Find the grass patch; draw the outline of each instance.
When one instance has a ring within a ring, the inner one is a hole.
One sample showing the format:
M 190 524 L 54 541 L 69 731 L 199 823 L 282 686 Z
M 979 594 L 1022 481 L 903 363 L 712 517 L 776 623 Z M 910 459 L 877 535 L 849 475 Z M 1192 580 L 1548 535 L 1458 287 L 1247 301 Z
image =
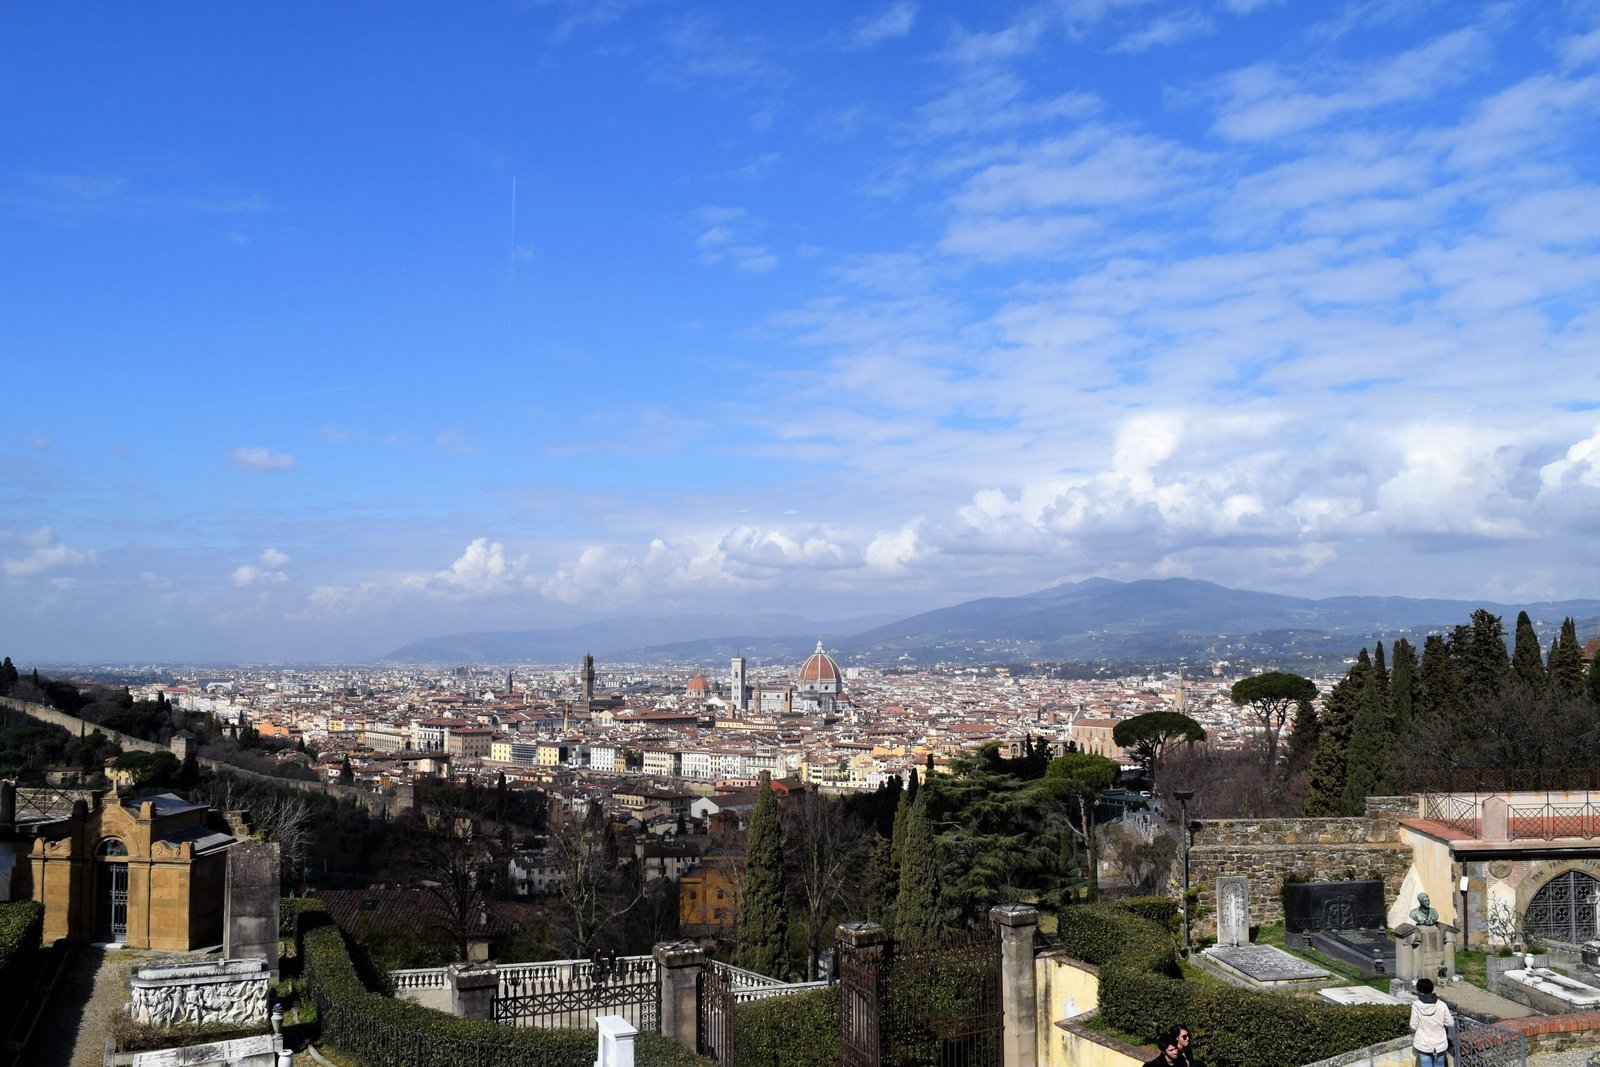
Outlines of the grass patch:
M 1487 988 L 1487 960 L 1490 954 L 1484 950 L 1463 949 L 1458 947 L 1456 953 L 1456 964 L 1457 972 L 1463 980 L 1481 988 Z

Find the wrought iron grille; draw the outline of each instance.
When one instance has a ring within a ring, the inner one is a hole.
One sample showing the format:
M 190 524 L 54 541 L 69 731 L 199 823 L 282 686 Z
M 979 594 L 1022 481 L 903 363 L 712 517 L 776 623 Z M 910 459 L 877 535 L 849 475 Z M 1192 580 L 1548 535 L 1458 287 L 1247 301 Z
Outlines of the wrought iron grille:
M 732 975 L 721 969 L 708 966 L 702 970 L 699 979 L 699 1003 L 700 1021 L 697 1052 L 712 1059 L 723 1067 L 732 1067 L 734 1060 L 735 989 Z
M 887 948 L 883 945 L 855 948 L 841 943 L 836 950 L 836 955 L 840 987 L 841 1067 L 878 1067 L 881 1052 L 880 1009 L 884 958 Z
M 1525 928 L 1529 936 L 1538 940 L 1580 944 L 1600 936 L 1600 881 L 1579 871 L 1568 871 L 1551 880 L 1538 891 L 1530 902 L 1525 917 Z
M 92 804 L 94 793 L 89 790 L 72 790 L 49 786 L 40 787 L 20 788 L 16 790 L 16 810 L 15 817 L 17 822 L 50 821 L 67 818 L 70 814 L 76 801 L 81 800 Z
M 1515 839 L 1532 839 L 1553 840 L 1561 838 L 1574 838 L 1591 839 L 1600 836 L 1600 805 L 1590 801 L 1576 804 L 1563 804 L 1547 803 L 1529 806 L 1509 806 L 1510 836 Z
M 897 943 L 892 948 L 883 985 L 882 1015 L 883 1063 L 895 1067 L 1003 1067 L 1003 1019 L 1000 989 L 1000 946 L 990 930 L 948 936 L 929 944 L 910 947 Z
M 575 962 L 571 966 L 532 972 L 502 974 L 500 988 L 492 1006 L 493 1021 L 521 1027 L 593 1029 L 598 1015 L 620 1015 L 641 1031 L 660 1032 L 659 983 L 655 961 L 649 957 L 621 957 L 611 960 Z
M 1424 817 L 1450 827 L 1472 833 L 1478 832 L 1478 805 L 1475 797 L 1470 798 L 1456 795 L 1431 793 L 1424 796 Z
M 1526 1038 L 1518 1032 L 1478 1021 L 1464 1016 L 1458 1016 L 1457 1059 L 1460 1067 L 1526 1067 Z

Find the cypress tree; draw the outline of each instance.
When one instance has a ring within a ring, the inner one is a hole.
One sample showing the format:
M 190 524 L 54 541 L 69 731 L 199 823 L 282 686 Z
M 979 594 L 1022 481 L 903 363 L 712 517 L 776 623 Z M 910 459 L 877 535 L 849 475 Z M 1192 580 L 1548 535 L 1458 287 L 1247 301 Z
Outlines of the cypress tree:
M 1543 694 L 1547 687 L 1547 676 L 1541 653 L 1540 643 L 1527 612 L 1522 610 L 1518 616 L 1515 629 L 1514 648 L 1511 662 L 1512 676 L 1532 694 Z
M 1436 728 L 1438 723 L 1458 721 L 1461 715 L 1461 697 L 1453 662 L 1445 639 L 1437 634 L 1430 634 L 1426 639 L 1419 674 L 1417 713 L 1425 728 L 1431 724 Z
M 1600 709 L 1600 654 L 1598 654 L 1590 661 L 1588 673 L 1588 695 L 1591 703 Z
M 1405 738 L 1411 733 L 1417 697 L 1417 665 L 1415 649 L 1406 639 L 1402 638 L 1395 641 L 1393 648 L 1393 661 L 1389 700 L 1389 725 L 1394 739 Z
M 893 910 L 898 890 L 898 873 L 892 858 L 892 845 L 888 838 L 875 834 L 869 852 L 867 869 L 865 874 L 866 886 L 867 919 L 887 927 L 893 927 Z
M 909 809 L 903 843 L 894 931 L 896 938 L 911 944 L 925 943 L 933 938 L 943 927 L 939 906 L 940 889 L 932 830 L 927 815 L 926 796 L 920 802 Z
M 914 804 L 916 800 L 917 795 L 920 785 L 918 773 L 917 769 L 914 767 L 910 770 L 909 783 L 906 796 L 908 804 Z
M 1309 816 L 1330 816 L 1343 814 L 1349 744 L 1362 691 L 1372 667 L 1368 651 L 1363 648 L 1356 662 L 1341 681 L 1332 687 L 1324 703 L 1317 747 L 1310 764 L 1308 789 L 1303 803 L 1304 813 Z
M 8 655 L 0 664 L 0 694 L 7 693 L 19 681 L 19 673 Z
M 1350 761 L 1350 733 L 1355 725 L 1355 710 L 1360 702 L 1367 675 L 1373 670 L 1373 662 L 1364 647 L 1349 671 L 1328 692 L 1328 699 L 1322 703 L 1322 727 L 1318 732 L 1317 748 L 1310 758 L 1310 780 L 1307 784 L 1304 811 L 1311 816 L 1335 816 L 1344 812 L 1344 781 Z
M 1390 697 L 1390 674 L 1387 666 L 1383 642 L 1379 641 L 1375 645 L 1372 663 L 1374 677 L 1378 687 L 1378 696 L 1387 716 Z
M 1466 704 L 1475 705 L 1498 695 L 1510 672 L 1510 664 L 1505 641 L 1505 630 L 1501 619 L 1485 609 L 1478 609 L 1473 612 L 1470 624 L 1455 627 L 1452 651 L 1462 698 Z
M 767 773 L 763 771 L 751 820 L 746 850 L 737 929 L 738 946 L 737 957 L 740 966 L 767 976 L 781 978 L 788 974 L 787 951 L 788 933 L 785 886 L 786 876 L 778 804 Z
M 1392 750 L 1391 738 L 1388 727 L 1388 713 L 1383 700 L 1378 671 L 1375 666 L 1368 674 L 1363 684 L 1351 728 L 1347 751 L 1347 761 L 1342 802 L 1342 815 L 1360 815 L 1364 810 L 1366 797 L 1376 794 L 1379 783 L 1389 774 L 1388 757 Z
M 1550 687 L 1558 697 L 1568 699 L 1579 699 L 1583 696 L 1584 684 L 1582 649 L 1578 641 L 1575 623 L 1571 617 L 1567 617 L 1563 622 L 1558 636 L 1550 654 L 1548 663 Z

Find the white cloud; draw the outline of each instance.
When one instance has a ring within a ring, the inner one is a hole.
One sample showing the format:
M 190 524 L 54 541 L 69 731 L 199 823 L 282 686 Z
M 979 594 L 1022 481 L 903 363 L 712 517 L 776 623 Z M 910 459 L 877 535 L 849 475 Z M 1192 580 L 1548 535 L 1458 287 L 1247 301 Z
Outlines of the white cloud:
M 514 589 L 518 564 L 507 559 L 504 546 L 485 537 L 479 537 L 471 542 L 462 554 L 449 567 L 434 574 L 430 588 L 473 597 L 504 594 Z
M 864 17 L 857 21 L 849 36 L 850 46 L 857 48 L 869 48 L 888 40 L 904 37 L 910 32 L 916 20 L 917 6 L 905 0 L 900 0 L 876 15 Z
M 1167 47 L 1214 32 L 1214 23 L 1204 12 L 1192 9 L 1162 16 L 1143 27 L 1126 35 L 1113 46 L 1112 51 L 1135 54 L 1159 47 Z
M 244 564 L 234 569 L 230 576 L 230 581 L 234 586 L 242 588 L 261 585 L 281 585 L 289 582 L 289 577 L 283 568 L 290 562 L 290 557 L 278 549 L 269 547 L 262 552 L 259 558 L 259 564 Z
M 1470 27 L 1446 34 L 1418 47 L 1372 64 L 1326 73 L 1289 74 L 1269 62 L 1238 70 L 1222 79 L 1216 89 L 1220 99 L 1216 131 L 1229 139 L 1247 141 L 1269 140 L 1323 124 L 1336 117 L 1400 102 L 1428 98 L 1444 87 L 1461 82 L 1482 61 L 1490 43 L 1484 31 Z
M 694 241 L 697 252 L 697 261 L 704 264 L 730 263 L 743 272 L 759 274 L 769 271 L 778 264 L 778 257 L 755 237 L 764 228 L 762 224 L 741 207 L 704 207 L 693 214 L 691 221 L 699 232 Z
M 262 473 L 288 470 L 295 467 L 297 461 L 293 455 L 276 451 L 263 446 L 247 446 L 236 448 L 229 453 L 227 459 L 235 467 L 253 473 Z
M 94 550 L 74 550 L 58 540 L 50 527 L 46 526 L 30 531 L 8 531 L 5 540 L 15 543 L 24 553 L 0 560 L 0 569 L 10 578 L 30 578 L 56 569 L 92 566 L 97 562 Z

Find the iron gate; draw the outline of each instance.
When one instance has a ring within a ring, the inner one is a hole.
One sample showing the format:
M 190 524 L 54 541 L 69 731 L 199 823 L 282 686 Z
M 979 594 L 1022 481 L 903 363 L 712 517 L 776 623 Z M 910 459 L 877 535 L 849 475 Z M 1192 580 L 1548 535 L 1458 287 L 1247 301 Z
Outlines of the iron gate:
M 991 929 L 947 935 L 921 944 L 888 943 L 880 953 L 843 949 L 839 954 L 841 997 L 841 1062 L 848 1067 L 1003 1067 L 1003 1014 L 1000 987 L 1000 945 Z
M 719 968 L 707 966 L 701 969 L 699 977 L 698 1000 L 699 1004 L 698 1053 L 715 1060 L 722 1067 L 732 1067 L 734 1060 L 734 1044 L 735 994 L 732 977 Z
M 1551 880 L 1538 891 L 1530 902 L 1525 917 L 1525 928 L 1528 935 L 1538 940 L 1578 944 L 1594 939 L 1600 932 L 1597 926 L 1597 908 L 1600 904 L 1600 881 L 1579 871 L 1568 871 Z
M 1459 1067 L 1526 1067 L 1526 1038 L 1516 1031 L 1481 1022 L 1465 1016 L 1458 1016 L 1456 1059 Z

